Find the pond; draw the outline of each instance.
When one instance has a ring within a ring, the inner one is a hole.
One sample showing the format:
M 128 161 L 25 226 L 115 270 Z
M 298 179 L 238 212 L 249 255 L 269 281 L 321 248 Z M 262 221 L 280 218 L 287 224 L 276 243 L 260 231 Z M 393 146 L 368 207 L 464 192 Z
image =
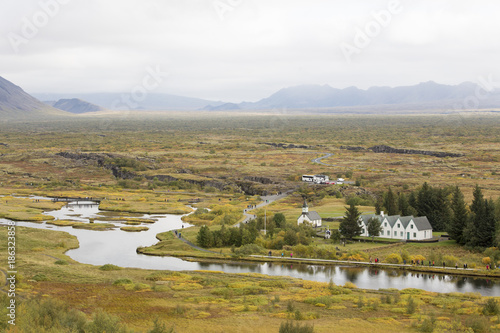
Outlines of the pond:
M 61 227 L 43 223 L 17 222 L 17 226 L 65 231 L 77 237 L 80 244 L 79 249 L 69 250 L 66 254 L 78 262 L 95 265 L 113 264 L 124 267 L 165 270 L 206 270 L 223 271 L 229 273 L 257 273 L 278 276 L 289 276 L 309 280 L 327 282 L 331 280 L 338 285 L 342 285 L 348 282 L 354 283 L 357 287 L 365 289 L 396 288 L 396 289 L 415 288 L 437 292 L 477 292 L 486 296 L 500 296 L 500 279 L 492 279 L 428 273 L 415 273 L 401 270 L 359 267 L 337 265 L 333 266 L 325 265 L 230 262 L 220 263 L 198 262 L 187 261 L 173 257 L 165 257 L 149 256 L 136 253 L 137 247 L 154 245 L 157 241 L 156 234 L 162 232 L 189 227 L 189 224 L 184 223 L 179 215 L 159 214 L 150 215 L 146 214 L 133 214 L 106 212 L 100 210 L 98 204 L 90 202 L 70 203 L 59 210 L 45 213 L 59 219 L 68 219 L 77 221 L 88 222 L 90 218 L 98 217 L 104 221 L 109 216 L 110 222 L 118 226 L 122 226 L 121 222 L 113 221 L 112 218 L 121 217 L 151 218 L 158 221 L 153 224 L 145 224 L 150 230 L 141 232 L 125 232 L 118 228 L 105 231 L 99 231 Z M 8 221 L 0 219 L 4 223 Z

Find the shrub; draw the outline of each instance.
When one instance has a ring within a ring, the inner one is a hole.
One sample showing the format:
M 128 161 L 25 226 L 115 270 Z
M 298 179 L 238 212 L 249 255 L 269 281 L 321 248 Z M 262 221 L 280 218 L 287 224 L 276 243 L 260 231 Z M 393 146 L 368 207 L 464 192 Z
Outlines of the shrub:
M 491 264 L 491 258 L 489 257 L 483 257 L 482 259 L 482 263 L 485 265 L 487 265 Z
M 118 279 L 113 282 L 113 285 L 120 285 L 131 284 L 133 283 L 132 280 L 131 280 L 127 278 L 121 278 L 123 279 Z
M 59 260 L 55 261 L 55 264 L 60 265 L 68 265 L 69 263 L 67 261 L 63 260 Z
M 240 247 L 240 248 L 235 250 L 234 253 L 237 255 L 243 255 L 258 254 L 262 254 L 266 253 L 266 251 L 262 246 L 255 244 L 247 244 Z
M 295 315 L 295 320 L 303 320 L 304 318 L 302 314 L 298 308 L 295 312 L 294 317 Z
M 417 256 L 412 256 L 411 255 L 410 260 L 414 260 L 416 262 L 417 260 L 421 262 L 425 260 L 427 258 L 421 255 L 415 255 Z
M 357 286 L 353 283 L 349 281 L 344 284 L 344 288 L 353 289 L 357 289 Z
M 445 255 L 444 257 L 443 255 L 443 260 L 446 264 L 446 266 L 455 266 L 457 264 L 458 260 L 455 256 L 449 255 Z
M 432 314 L 431 316 L 424 319 L 419 329 L 422 332 L 428 333 L 432 333 L 434 331 L 436 324 L 436 319 Z
M 402 256 L 396 253 L 391 253 L 393 254 L 388 255 L 385 260 L 388 263 L 397 264 L 401 264 L 403 261 Z
M 359 296 L 358 300 L 357 305 L 358 308 L 362 308 L 365 304 L 364 298 L 363 296 Z
M 490 326 L 489 322 L 486 318 L 474 317 L 468 317 L 466 321 L 465 326 L 469 328 L 471 328 L 474 333 L 485 333 L 490 331 Z
M 161 323 L 157 317 L 153 322 L 153 328 L 147 332 L 150 333 L 173 333 L 174 331 L 173 327 L 167 329 L 165 324 L 162 321 Z
M 407 302 L 406 308 L 406 312 L 407 314 L 411 314 L 415 313 L 416 309 L 417 309 L 417 305 L 413 297 L 409 296 Z
M 298 323 L 295 323 L 295 325 L 292 321 L 288 321 L 286 322 L 281 324 L 279 329 L 279 333 L 313 333 L 314 331 L 314 326 L 311 326 L 306 324 L 303 326 Z
M 98 268 L 103 271 L 108 271 L 121 270 L 122 268 L 118 266 L 111 264 L 106 264 Z
M 405 249 L 404 248 L 401 252 L 401 257 L 402 259 L 407 261 L 407 262 L 411 260 L 411 258 L 409 252 Z
M 33 277 L 33 280 L 38 281 L 48 281 L 48 277 L 46 275 L 42 274 L 38 274 Z
M 496 315 L 500 313 L 500 308 L 498 304 L 494 298 L 489 298 L 485 304 L 484 305 L 482 311 L 483 314 L 488 315 Z
M 93 314 L 93 319 L 86 327 L 85 332 L 90 332 L 94 333 L 103 332 L 107 332 L 111 333 L 118 332 L 123 332 L 127 330 L 120 324 L 120 320 L 118 317 L 107 314 L 103 310 L 99 309 Z

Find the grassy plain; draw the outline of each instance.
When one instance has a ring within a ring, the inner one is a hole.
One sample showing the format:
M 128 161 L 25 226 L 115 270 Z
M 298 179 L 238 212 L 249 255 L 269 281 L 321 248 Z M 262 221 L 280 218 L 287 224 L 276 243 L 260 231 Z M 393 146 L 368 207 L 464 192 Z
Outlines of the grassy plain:
M 175 328 L 176 332 L 197 332 L 201 329 L 207 332 L 277 332 L 280 324 L 287 320 L 314 325 L 315 332 L 355 332 L 365 328 L 374 332 L 404 332 L 427 331 L 431 328 L 449 332 L 467 331 L 467 327 L 478 327 L 494 331 L 500 329 L 500 321 L 497 316 L 483 313 L 490 298 L 471 293 L 441 294 L 412 289 L 359 290 L 351 283 L 342 286 L 283 277 L 274 277 L 257 274 L 229 274 L 205 271 L 179 272 L 132 269 L 106 265 L 99 267 L 77 263 L 63 253 L 68 249 L 78 246 L 77 238 L 61 232 L 18 227 L 19 248 L 17 262 L 19 272 L 17 287 L 20 314 L 29 312 L 22 305 L 28 298 L 60 300 L 90 317 L 97 309 L 103 309 L 106 313 L 116 316 L 130 328 L 140 332 L 151 329 L 153 321 L 157 319 Z M 6 232 L 0 232 L 1 261 L 6 261 Z M 20 321 L 19 330 L 30 324 Z
M 95 196 L 104 196 L 124 186 L 148 189 L 148 182 L 141 176 L 168 175 L 180 180 L 169 189 L 184 189 L 193 194 L 200 188 L 206 192 L 214 191 L 212 183 L 229 193 L 235 190 L 235 182 L 248 181 L 257 191 L 267 190 L 271 191 L 294 187 L 302 174 L 327 174 L 333 177 L 352 171 L 352 180 L 359 180 L 363 188 L 376 191 L 391 185 L 397 191 L 415 188 L 425 181 L 438 186 L 459 185 L 470 200 L 473 187 L 478 184 L 483 188 L 485 196 L 496 198 L 500 195 L 499 143 L 500 123 L 498 116 L 481 114 L 409 116 L 380 116 L 368 115 L 346 116 L 252 115 L 217 114 L 170 115 L 157 119 L 150 119 L 146 116 L 119 120 L 95 119 L 36 124 L 8 124 L 3 127 L 0 136 L 0 169 L 4 176 L 0 189 L 7 194 L 18 188 L 45 193 L 56 191 L 94 191 Z M 109 170 L 84 160 L 74 160 L 55 155 L 61 151 L 110 154 L 135 160 L 132 169 L 139 177 L 118 183 Z M 382 144 L 394 147 L 456 153 L 463 153 L 464 157 L 444 158 L 421 155 L 388 154 L 340 149 L 341 146 L 360 146 L 365 148 Z M 311 163 L 312 158 L 321 156 L 324 151 L 335 155 L 321 161 L 330 165 Z M 268 144 L 300 144 L 307 148 L 278 148 Z M 202 184 L 194 188 L 187 185 L 188 180 Z M 251 180 L 251 177 L 267 178 L 270 182 L 262 180 Z
M 290 190 L 299 191 L 266 207 L 266 214 L 283 213 L 290 222 L 300 214 L 303 194 L 311 195 L 310 209 L 318 211 L 323 218 L 343 216 L 346 195 L 375 195 L 391 186 L 394 191 L 411 191 L 426 181 L 435 186 L 459 185 L 470 204 L 474 187 L 479 184 L 486 198 L 500 198 L 500 117 L 494 114 L 416 115 L 411 116 L 260 114 L 251 115 L 218 113 L 168 114 L 153 119 L 147 113 L 119 118 L 90 118 L 39 123 L 0 123 L 0 196 L 0 218 L 38 222 L 49 219 L 42 211 L 60 208 L 64 204 L 11 197 L 33 195 L 102 198 L 101 209 L 130 214 L 128 221 L 133 226 L 136 213 L 158 214 L 163 213 L 185 214 L 192 211 L 187 205 L 218 211 L 242 211 L 246 206 L 259 203 L 259 195 Z M 270 276 L 225 274 L 212 272 L 162 272 L 133 269 L 107 269 L 76 263 L 63 252 L 78 245 L 75 238 L 60 232 L 18 228 L 18 269 L 20 273 L 19 294 L 27 298 L 35 297 L 59 299 L 90 316 L 96 308 L 102 308 L 138 331 L 147 331 L 156 317 L 175 327 L 178 332 L 261 332 L 278 331 L 279 324 L 288 319 L 314 324 L 315 332 L 370 330 L 376 332 L 428 331 L 429 327 L 451 332 L 466 331 L 466 327 L 481 327 L 491 330 L 499 330 L 499 318 L 481 313 L 489 298 L 473 294 L 441 294 L 412 290 L 368 290 Z M 356 242 L 346 246 L 346 251 L 362 250 L 382 260 L 394 252 L 439 259 L 450 254 L 457 257 L 460 263 L 482 265 L 482 255 L 464 250 L 453 243 L 425 244 L 379 244 Z M 375 145 L 464 154 L 464 156 L 442 158 L 424 155 L 388 154 L 342 149 L 342 146 L 370 147 Z M 168 233 L 159 235 L 161 242 L 146 251 L 179 256 L 214 256 L 196 251 Z M 358 182 L 359 186 L 338 186 L 304 187 L 300 180 L 301 174 L 326 174 L 333 178 L 341 177 Z M 6 231 L 0 233 L 0 258 L 6 263 Z M 181 231 L 184 237 L 194 242 L 198 226 Z M 310 161 L 325 153 L 334 153 L 320 164 Z M 81 158 L 68 158 L 58 155 L 62 152 L 79 153 Z M 91 153 L 102 157 L 103 165 L 88 157 Z M 119 167 L 122 177 L 115 177 L 111 167 Z M 373 212 L 373 206 L 361 206 L 361 212 Z M 417 304 L 416 311 L 407 311 L 411 301 Z M 233 214 L 230 221 L 237 222 L 244 216 Z M 278 147 L 279 143 L 296 145 L 292 148 Z M 339 227 L 337 222 L 325 222 L 331 228 Z M 315 245 L 326 246 L 324 240 L 316 239 Z M 231 255 L 230 249 L 222 249 L 222 255 Z M 250 211 L 263 216 L 263 209 Z M 206 222 L 188 220 L 197 226 Z M 72 225 L 72 220 L 54 222 Z

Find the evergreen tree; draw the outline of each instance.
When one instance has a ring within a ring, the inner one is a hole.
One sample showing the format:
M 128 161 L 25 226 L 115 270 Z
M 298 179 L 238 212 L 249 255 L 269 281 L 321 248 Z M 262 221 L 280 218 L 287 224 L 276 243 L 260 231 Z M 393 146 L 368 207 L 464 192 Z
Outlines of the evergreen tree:
M 284 229 L 286 226 L 286 219 L 284 214 L 282 213 L 276 213 L 273 218 L 273 220 L 277 228 L 279 228 Z
M 383 210 L 383 200 L 380 198 L 379 197 L 375 203 L 375 213 L 376 215 L 380 215 L 382 210 Z
M 447 231 L 451 238 L 457 241 L 458 244 L 464 245 L 466 241 L 464 234 L 467 224 L 468 217 L 468 213 L 466 205 L 463 194 L 457 185 L 453 190 L 452 196 L 451 209 L 453 214 L 449 224 L 448 223 Z
M 417 200 L 417 196 L 415 192 L 416 191 L 414 191 L 410 193 L 408 197 L 408 202 L 411 207 L 412 209 L 413 207 L 413 214 L 410 215 L 418 216 L 418 212 L 417 209 L 418 205 Z
M 418 192 L 417 197 L 417 216 L 426 216 L 435 231 L 444 231 L 448 223 L 451 213 L 448 202 L 447 193 L 446 189 L 437 189 L 433 188 L 426 183 L 424 183 Z
M 474 199 L 470 207 L 471 213 L 467 226 L 467 245 L 474 247 L 490 247 L 493 243 L 495 226 L 494 207 L 486 200 L 484 198 L 480 188 L 477 184 L 473 194 Z
M 389 215 L 398 215 L 399 213 L 398 206 L 396 198 L 396 196 L 393 192 L 390 186 L 387 194 L 386 194 L 384 202 L 384 206 L 386 209 L 386 214 Z
M 495 242 L 495 233 L 496 229 L 497 221 L 495 213 L 495 206 L 494 201 L 491 199 L 485 201 L 485 229 L 484 234 L 486 239 L 484 247 L 493 247 Z
M 372 238 L 373 241 L 374 237 L 379 236 L 380 234 L 383 230 L 380 219 L 376 217 L 371 217 L 367 222 L 367 229 L 369 236 L 373 237 Z
M 339 229 L 340 232 L 345 238 L 350 239 L 361 234 L 362 227 L 359 223 L 359 217 L 361 214 L 357 208 L 357 207 L 352 204 L 346 209 L 345 215 L 340 224 Z
M 416 209 L 411 206 L 407 197 L 404 193 L 400 193 L 398 197 L 398 204 L 399 212 L 400 210 L 402 216 L 412 216 L 417 214 L 417 213 Z
M 198 245 L 204 248 L 207 248 L 212 247 L 213 239 L 212 233 L 207 226 L 202 226 L 199 231 L 197 235 L 197 241 Z

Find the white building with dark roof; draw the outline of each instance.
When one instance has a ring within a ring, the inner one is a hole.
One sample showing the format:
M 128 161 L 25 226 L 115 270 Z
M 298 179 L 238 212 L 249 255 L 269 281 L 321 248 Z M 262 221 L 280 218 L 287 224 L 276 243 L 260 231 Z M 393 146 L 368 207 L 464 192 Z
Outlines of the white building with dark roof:
M 304 200 L 304 203 L 302 209 L 302 214 L 298 217 L 297 222 L 300 226 L 301 223 L 309 223 L 314 227 L 320 227 L 322 224 L 322 219 L 319 214 L 315 211 L 309 211 L 308 206 L 306 200 Z
M 372 214 L 368 215 L 360 215 L 359 222 L 362 227 L 362 231 L 361 236 L 369 236 L 367 226 L 370 218 L 378 218 L 381 222 L 382 230 L 379 237 L 396 239 L 407 240 L 426 240 L 432 238 L 432 227 L 427 218 L 428 217 L 398 216 L 400 215 L 385 216 L 383 212 L 379 215 Z

